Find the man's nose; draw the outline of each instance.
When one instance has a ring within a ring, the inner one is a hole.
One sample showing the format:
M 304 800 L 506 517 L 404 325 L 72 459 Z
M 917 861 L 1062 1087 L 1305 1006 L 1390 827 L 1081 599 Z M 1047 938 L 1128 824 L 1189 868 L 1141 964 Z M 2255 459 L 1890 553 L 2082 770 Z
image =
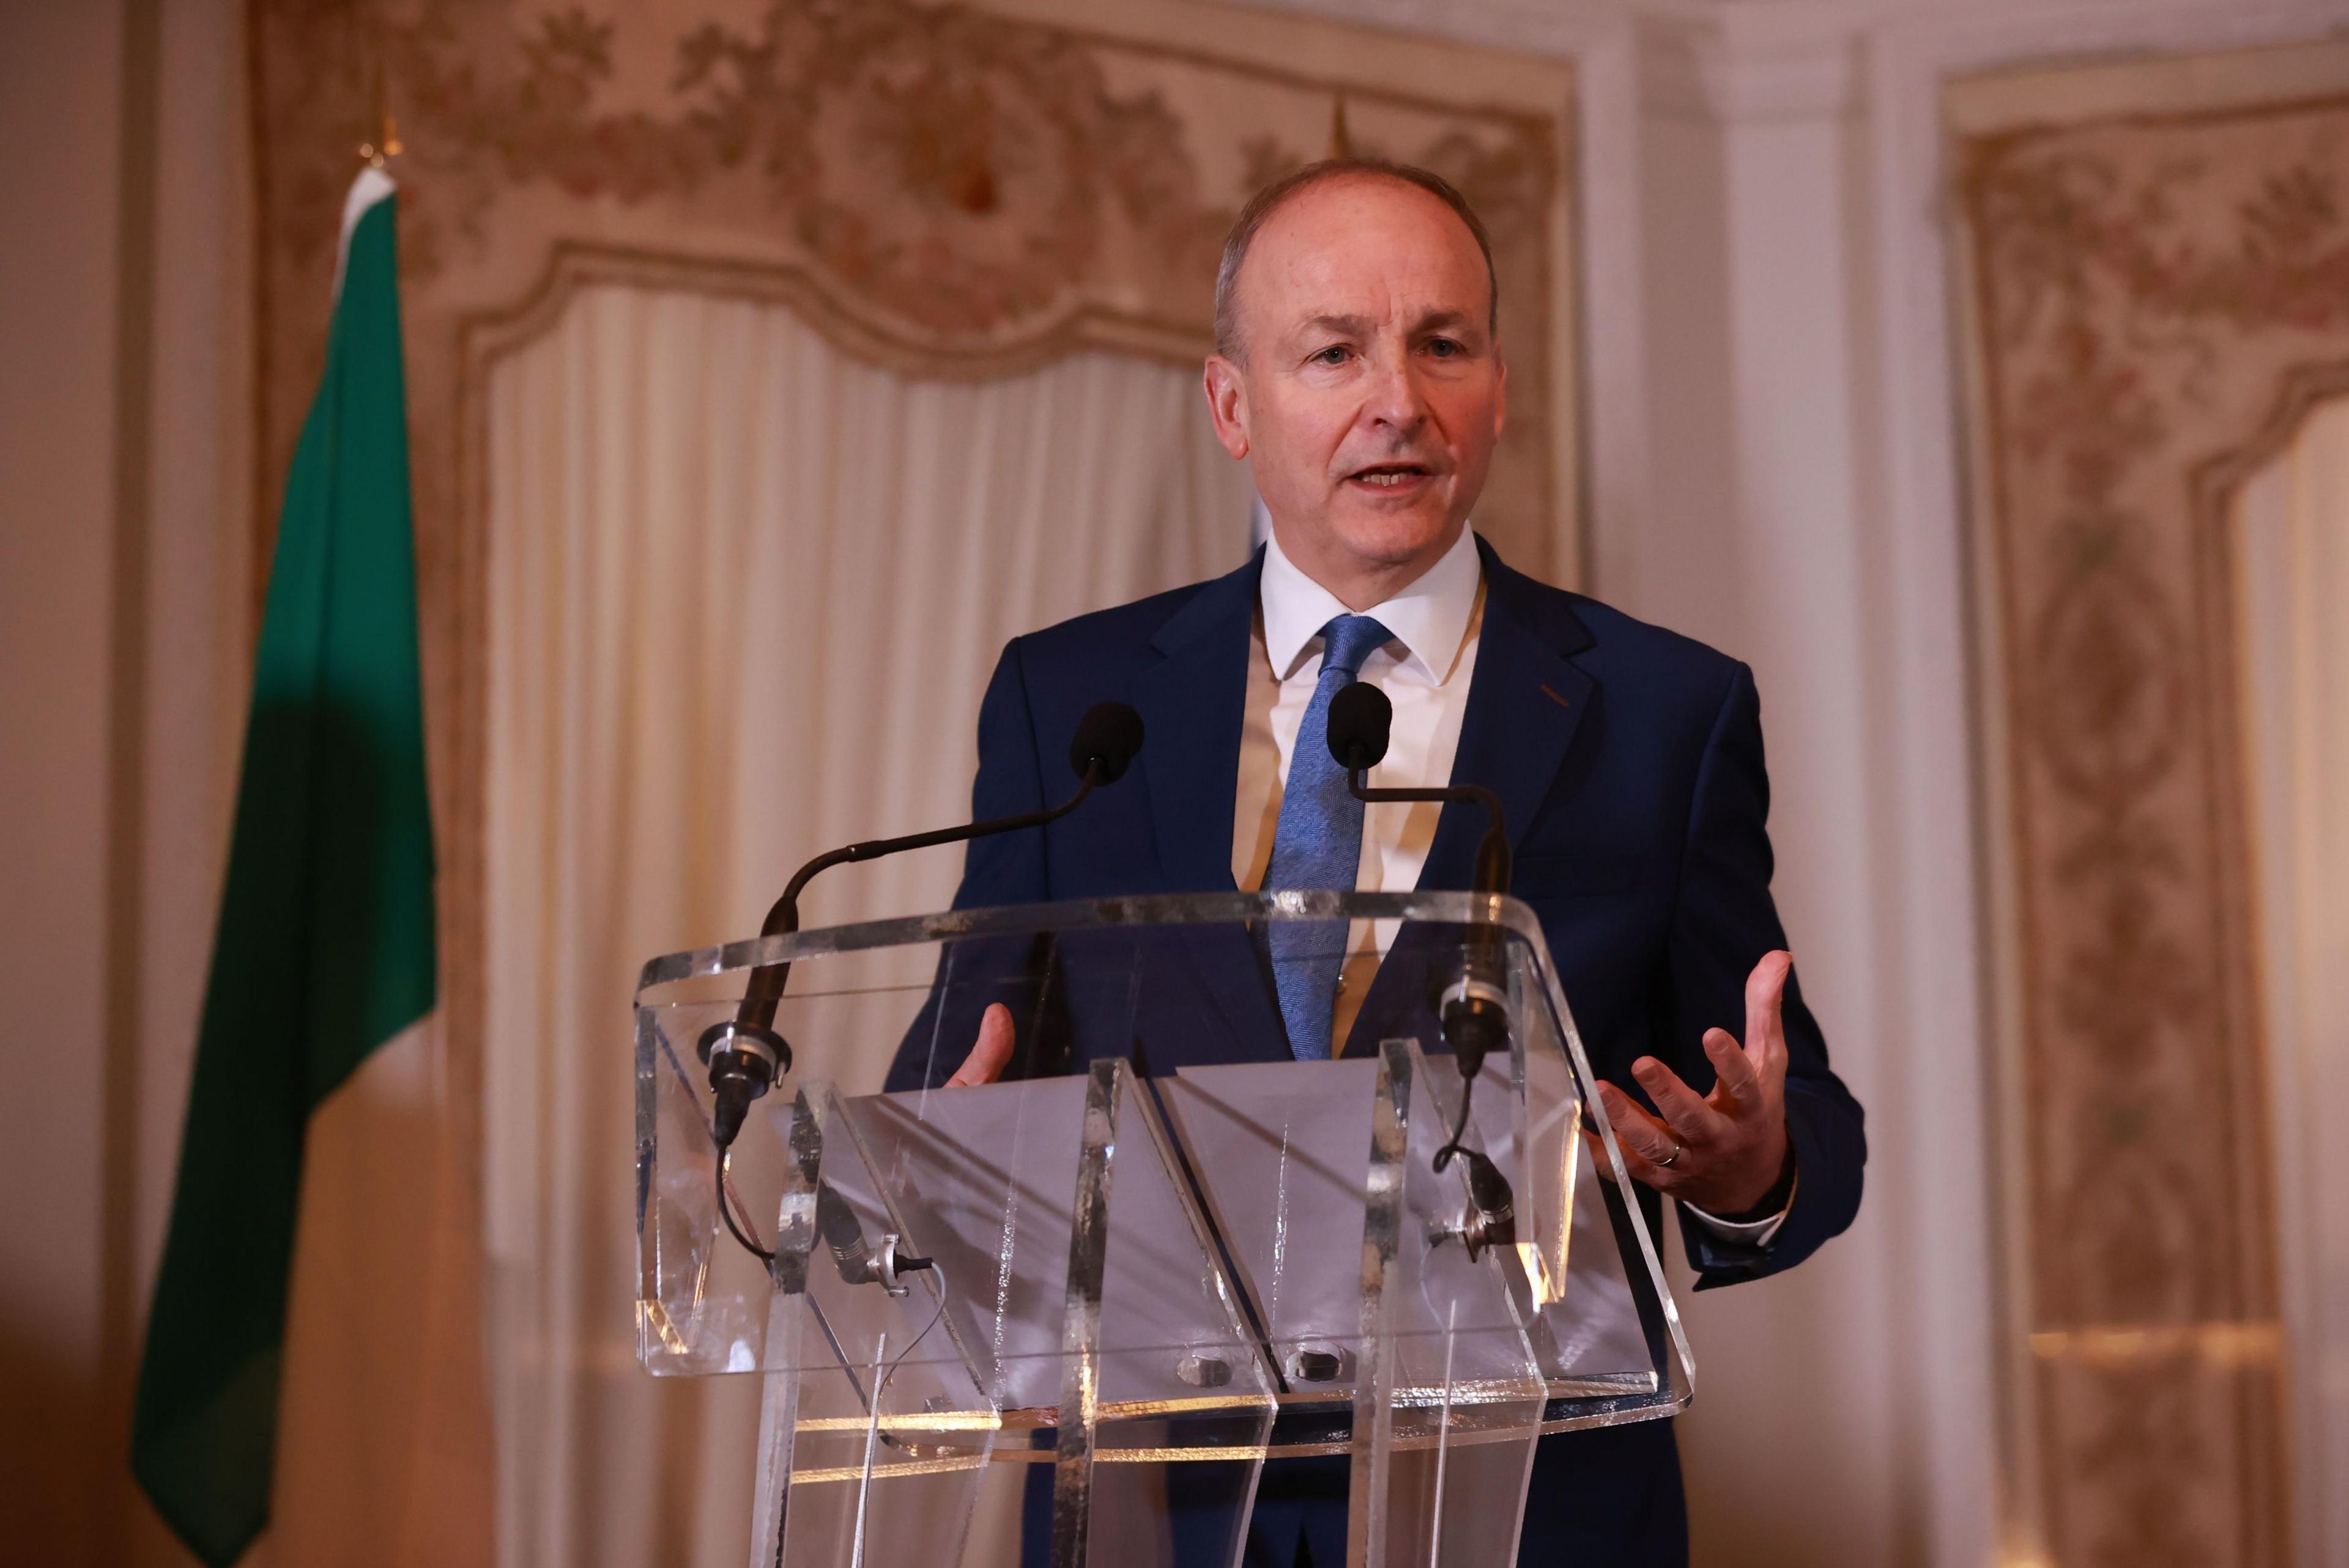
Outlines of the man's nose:
M 1374 374 L 1364 412 L 1373 422 L 1405 438 L 1414 437 L 1427 419 L 1426 401 L 1407 354 L 1398 353 L 1378 355 L 1374 361 Z

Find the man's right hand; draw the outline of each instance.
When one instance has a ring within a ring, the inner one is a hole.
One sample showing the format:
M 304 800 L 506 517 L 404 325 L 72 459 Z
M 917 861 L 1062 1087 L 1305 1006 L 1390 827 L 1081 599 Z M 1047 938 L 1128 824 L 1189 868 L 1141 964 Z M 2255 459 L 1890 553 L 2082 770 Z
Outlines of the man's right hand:
M 962 1065 L 947 1081 L 947 1087 L 971 1086 L 991 1083 L 999 1079 L 1010 1060 L 1016 1041 L 1012 1014 L 1003 1003 L 989 1004 L 982 1016 L 974 1045 Z

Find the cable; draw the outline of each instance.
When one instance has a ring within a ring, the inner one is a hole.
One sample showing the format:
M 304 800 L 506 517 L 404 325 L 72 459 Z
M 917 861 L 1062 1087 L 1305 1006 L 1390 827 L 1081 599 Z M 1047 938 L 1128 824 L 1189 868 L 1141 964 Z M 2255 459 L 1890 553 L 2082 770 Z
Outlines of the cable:
M 750 1237 L 738 1223 L 730 1199 L 727 1180 L 730 1161 L 730 1150 L 723 1150 L 713 1163 L 718 1206 L 727 1229 L 740 1244 L 771 1267 L 776 1254 Z
M 1485 1246 L 1507 1247 L 1515 1243 L 1514 1196 L 1509 1184 L 1488 1155 L 1464 1144 L 1469 1123 L 1469 1082 L 1464 1082 L 1460 1109 L 1448 1141 L 1435 1152 L 1431 1164 L 1436 1171 L 1444 1171 L 1457 1155 L 1464 1166 L 1468 1202 L 1461 1233 L 1472 1262 Z
M 915 1352 L 942 1318 L 947 1300 L 947 1280 L 942 1265 L 933 1259 L 928 1261 L 927 1271 L 936 1274 L 936 1302 L 932 1316 L 924 1328 L 891 1363 L 875 1387 L 872 1396 L 873 1403 L 876 1406 L 898 1367 Z
M 943 1266 L 934 1259 L 916 1259 L 920 1270 L 936 1274 L 936 1300 L 931 1318 L 910 1344 L 893 1360 L 871 1397 L 876 1403 L 898 1367 L 917 1349 L 942 1319 L 948 1284 Z M 725 1181 L 730 1161 L 730 1150 L 715 1162 L 717 1195 L 721 1218 L 737 1243 L 771 1266 L 777 1254 L 752 1240 L 738 1223 Z
M 1454 1155 L 1472 1153 L 1462 1142 L 1469 1119 L 1471 1108 L 1469 1096 L 1470 1085 L 1464 1082 L 1459 1110 L 1448 1140 L 1435 1151 L 1432 1162 L 1433 1169 L 1440 1172 L 1446 1169 Z

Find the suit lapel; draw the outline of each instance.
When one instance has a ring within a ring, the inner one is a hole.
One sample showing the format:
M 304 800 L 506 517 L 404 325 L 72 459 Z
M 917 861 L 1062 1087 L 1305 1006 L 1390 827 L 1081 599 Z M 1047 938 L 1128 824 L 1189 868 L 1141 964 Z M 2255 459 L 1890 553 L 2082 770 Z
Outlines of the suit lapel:
M 1597 686 L 1568 657 L 1595 640 L 1562 602 L 1502 563 L 1481 537 L 1477 541 L 1485 569 L 1485 600 L 1477 655 L 1450 783 L 1485 785 L 1501 798 L 1511 849 L 1520 845 L 1562 764 Z M 1438 945 L 1453 934 L 1424 924 L 1406 924 L 1382 962 L 1347 1040 L 1346 1056 L 1365 1054 L 1390 1034 L 1416 1034 L 1426 1049 L 1438 1043 L 1432 1003 L 1424 994 L 1431 965 L 1443 965 Z M 1486 828 L 1483 810 L 1474 804 L 1446 803 L 1419 880 L 1418 889 L 1466 891 L 1473 881 L 1475 849 Z
M 1237 891 L 1231 869 L 1233 825 L 1250 644 L 1263 554 L 1260 550 L 1246 567 L 1209 584 L 1154 635 L 1152 646 L 1162 657 L 1135 679 L 1132 697 L 1143 720 L 1145 741 L 1138 764 L 1146 785 L 1163 888 L 1169 892 Z M 1186 970 L 1229 1031 L 1232 1047 L 1203 1059 L 1288 1059 L 1286 1037 L 1264 957 L 1250 931 L 1241 927 L 1207 926 L 1169 934 L 1157 946 L 1164 957 Z M 1155 1070 L 1182 1065 L 1186 1054 L 1177 1047 Z
M 1148 791 L 1156 851 L 1166 892 L 1230 892 L 1237 888 L 1230 870 L 1233 821 L 1251 629 L 1262 559 L 1260 550 L 1247 566 L 1210 583 L 1158 631 L 1151 645 L 1162 658 L 1139 675 L 1133 687 L 1133 703 L 1143 720 L 1145 741 L 1138 761 Z
M 1597 686 L 1568 657 L 1595 640 L 1565 603 L 1505 565 L 1480 536 L 1486 594 L 1480 641 L 1450 782 L 1481 784 L 1495 790 L 1503 803 L 1507 838 L 1513 850 L 1521 844 L 1562 763 Z M 1485 832 L 1484 812 L 1471 804 L 1446 803 L 1418 884 L 1422 890 L 1466 890 L 1473 877 L 1475 847 Z

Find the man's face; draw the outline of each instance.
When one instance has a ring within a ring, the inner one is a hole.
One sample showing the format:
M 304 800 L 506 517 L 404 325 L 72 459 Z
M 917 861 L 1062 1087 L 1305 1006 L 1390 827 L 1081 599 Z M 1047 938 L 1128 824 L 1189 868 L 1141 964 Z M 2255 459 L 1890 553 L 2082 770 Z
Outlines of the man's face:
M 1309 573 L 1374 573 L 1431 562 L 1453 542 L 1481 490 L 1505 418 L 1505 366 L 1489 327 L 1489 277 L 1473 234 L 1439 199 L 1412 185 L 1376 176 L 1346 176 L 1310 188 L 1281 206 L 1256 234 L 1237 279 L 1237 364 L 1218 355 L 1207 363 L 1206 385 L 1220 438 L 1236 458 L 1246 457 L 1287 552 Z

